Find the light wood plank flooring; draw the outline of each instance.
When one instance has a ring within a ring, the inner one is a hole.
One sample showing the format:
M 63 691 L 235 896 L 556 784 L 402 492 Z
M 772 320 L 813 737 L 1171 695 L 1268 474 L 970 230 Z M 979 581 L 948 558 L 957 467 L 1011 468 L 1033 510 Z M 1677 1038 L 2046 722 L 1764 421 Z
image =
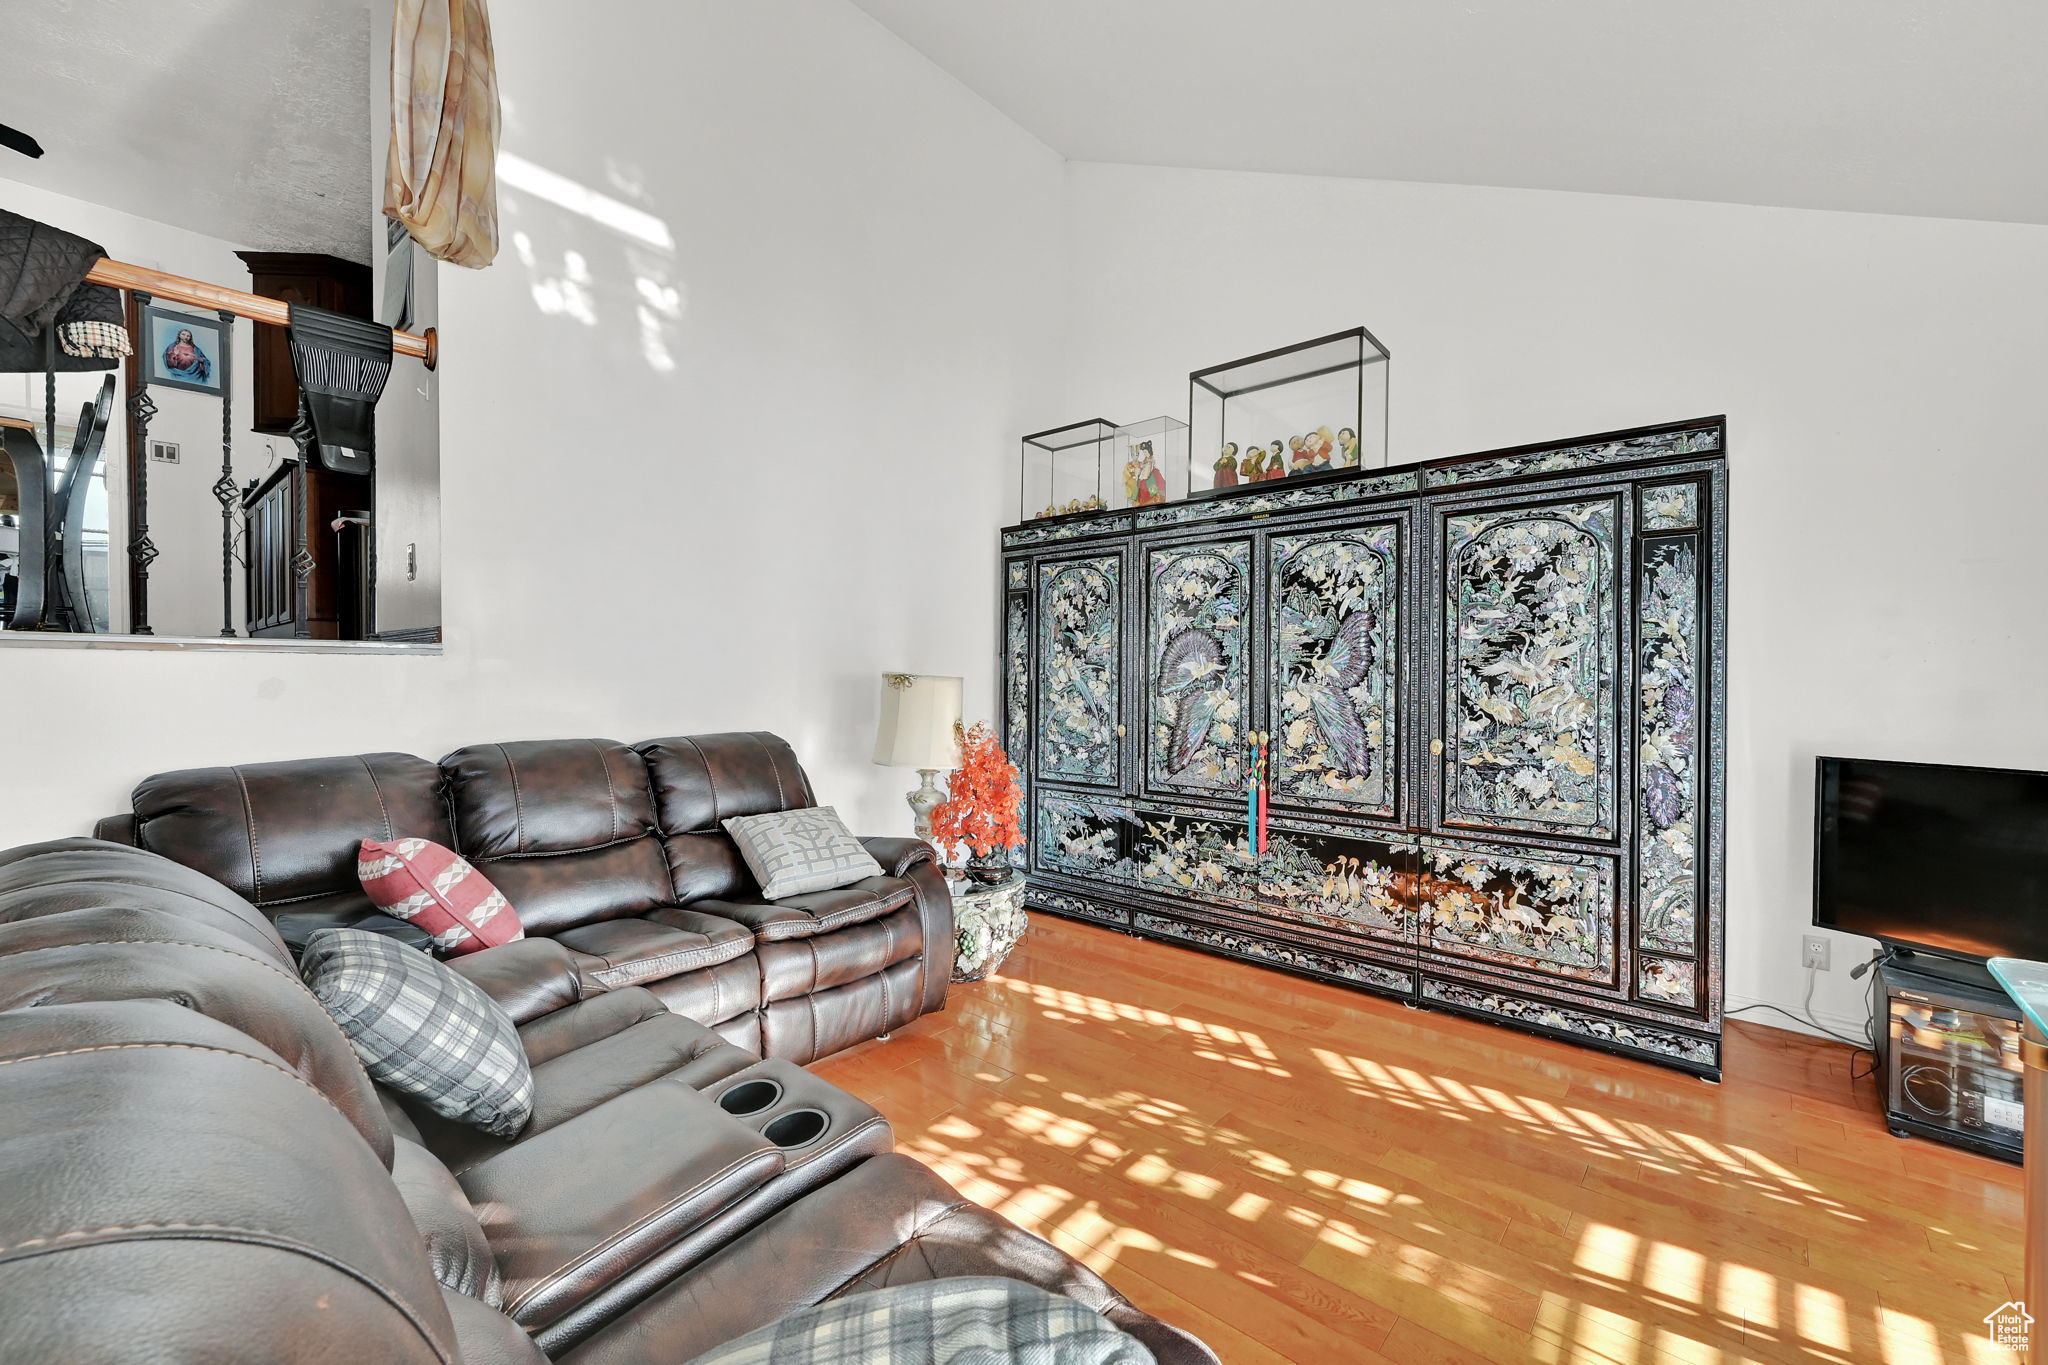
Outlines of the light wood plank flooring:
M 999 977 L 954 989 L 949 1010 L 814 1068 L 874 1103 L 894 1122 L 901 1150 L 927 1161 L 972 1197 L 1060 1244 L 1150 1311 L 1202 1334 L 1229 1364 L 1542 1361 L 1547 1365 L 1731 1365 L 1735 1362 L 1998 1362 L 1979 1319 L 2019 1291 L 2021 1195 L 2016 1167 L 1884 1131 L 1870 1080 L 1851 1082 L 1849 1049 L 1751 1024 L 1732 1025 L 1724 1085 L 1042 915 Z

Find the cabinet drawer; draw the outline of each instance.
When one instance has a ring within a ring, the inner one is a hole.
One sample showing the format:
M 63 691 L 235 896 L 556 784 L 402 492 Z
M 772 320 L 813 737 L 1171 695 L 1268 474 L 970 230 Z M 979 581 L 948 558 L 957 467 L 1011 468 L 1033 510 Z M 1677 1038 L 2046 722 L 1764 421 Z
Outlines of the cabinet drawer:
M 1452 956 L 1609 987 L 1617 986 L 1618 914 L 1616 860 L 1604 855 L 1426 839 L 1421 841 L 1417 890 L 1423 946 Z

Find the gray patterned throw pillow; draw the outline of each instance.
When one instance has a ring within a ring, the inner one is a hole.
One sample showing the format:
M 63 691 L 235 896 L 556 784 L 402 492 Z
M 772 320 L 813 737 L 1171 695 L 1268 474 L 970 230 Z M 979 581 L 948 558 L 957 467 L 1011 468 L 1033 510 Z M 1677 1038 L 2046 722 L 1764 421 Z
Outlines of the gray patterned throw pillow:
M 479 987 L 427 954 L 382 934 L 332 927 L 313 933 L 301 958 L 301 975 L 323 1007 L 335 1018 L 373 1080 L 416 1099 L 436 1113 L 501 1137 L 515 1137 L 531 1117 L 534 1080 L 511 1017 Z
M 723 822 L 768 901 L 800 893 L 840 887 L 863 878 L 882 874 L 880 866 L 848 831 L 832 807 L 814 807 L 760 815 L 729 818 Z

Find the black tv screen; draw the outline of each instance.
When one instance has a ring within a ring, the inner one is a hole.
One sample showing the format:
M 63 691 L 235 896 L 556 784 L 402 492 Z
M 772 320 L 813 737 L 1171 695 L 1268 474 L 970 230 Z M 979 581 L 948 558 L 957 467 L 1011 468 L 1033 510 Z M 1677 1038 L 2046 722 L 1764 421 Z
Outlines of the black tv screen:
M 1903 946 L 1967 958 L 2001 956 L 2048 959 L 2048 773 L 1823 757 L 1819 762 L 1814 923 Z

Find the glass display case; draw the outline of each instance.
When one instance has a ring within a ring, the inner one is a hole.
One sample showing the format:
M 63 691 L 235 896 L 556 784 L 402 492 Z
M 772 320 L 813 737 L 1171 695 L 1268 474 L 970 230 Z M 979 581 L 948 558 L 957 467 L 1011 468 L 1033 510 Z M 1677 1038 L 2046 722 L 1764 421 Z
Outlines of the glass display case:
M 1190 376 L 1191 449 L 1187 465 L 1190 497 L 1260 481 L 1378 467 L 1386 465 L 1389 352 L 1362 327 L 1194 372 Z
M 1188 425 L 1170 417 L 1162 416 L 1116 429 L 1113 462 L 1117 476 L 1109 480 L 1108 501 L 1111 508 L 1143 507 L 1188 497 Z
M 1110 471 L 1116 449 L 1117 425 L 1104 419 L 1095 419 L 1024 436 L 1022 446 L 1018 521 L 1097 510 L 1106 507 Z
M 1894 1132 L 1922 1136 L 2017 1160 L 2023 1135 L 2023 1068 L 2019 1014 L 2002 992 L 1888 963 L 1881 970 L 1885 998 L 1884 1091 L 1887 1122 Z

